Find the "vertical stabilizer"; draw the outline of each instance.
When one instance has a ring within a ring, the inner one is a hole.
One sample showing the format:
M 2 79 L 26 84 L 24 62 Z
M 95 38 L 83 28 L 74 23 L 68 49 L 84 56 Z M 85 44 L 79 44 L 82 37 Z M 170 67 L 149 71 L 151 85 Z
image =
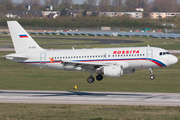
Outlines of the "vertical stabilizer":
M 7 21 L 8 26 L 10 31 L 11 36 L 14 46 L 16 53 L 29 52 L 39 51 L 43 50 L 32 38 L 17 21 Z

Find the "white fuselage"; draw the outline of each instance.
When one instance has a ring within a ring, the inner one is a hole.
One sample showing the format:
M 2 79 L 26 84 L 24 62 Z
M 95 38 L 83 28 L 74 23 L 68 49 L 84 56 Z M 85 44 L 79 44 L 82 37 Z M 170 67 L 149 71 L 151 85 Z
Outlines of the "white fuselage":
M 82 66 L 79 66 L 78 70 L 77 68 L 75 69 L 74 65 L 68 64 L 67 65 L 61 64 L 61 61 L 69 61 L 75 63 L 84 63 L 82 64 L 89 63 L 94 63 L 99 64 L 103 66 L 103 64 L 117 64 L 122 65 L 124 69 L 133 69 L 148 68 L 152 68 L 169 66 L 176 63 L 178 59 L 174 56 L 170 54 L 167 53 L 169 52 L 165 50 L 160 48 L 152 47 L 124 47 L 120 48 L 114 48 L 94 49 L 80 49 L 60 50 L 47 50 L 32 52 L 23 53 L 19 54 L 26 57 L 29 58 L 25 60 L 19 59 L 14 60 L 14 61 L 28 64 L 40 67 L 53 69 L 62 70 L 71 70 L 90 71 L 85 69 L 79 68 Z M 51 61 L 52 58 L 55 61 Z

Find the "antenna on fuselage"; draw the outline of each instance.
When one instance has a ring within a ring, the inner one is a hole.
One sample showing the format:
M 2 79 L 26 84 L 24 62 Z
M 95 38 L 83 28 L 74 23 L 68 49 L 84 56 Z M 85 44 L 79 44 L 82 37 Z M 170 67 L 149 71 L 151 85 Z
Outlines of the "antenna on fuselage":
M 74 50 L 74 47 L 71 48 Z
M 148 43 L 147 45 L 149 47 L 150 47 Z

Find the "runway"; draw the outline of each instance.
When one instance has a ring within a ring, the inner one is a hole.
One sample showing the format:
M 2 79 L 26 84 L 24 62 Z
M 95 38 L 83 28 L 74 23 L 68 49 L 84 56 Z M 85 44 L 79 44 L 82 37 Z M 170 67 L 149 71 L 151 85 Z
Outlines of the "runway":
M 53 104 L 83 104 L 104 105 L 135 105 L 156 106 L 180 106 L 180 93 L 150 93 L 120 92 L 95 92 L 75 91 L 41 91 L 21 90 L 0 90 L 0 103 L 32 103 Z

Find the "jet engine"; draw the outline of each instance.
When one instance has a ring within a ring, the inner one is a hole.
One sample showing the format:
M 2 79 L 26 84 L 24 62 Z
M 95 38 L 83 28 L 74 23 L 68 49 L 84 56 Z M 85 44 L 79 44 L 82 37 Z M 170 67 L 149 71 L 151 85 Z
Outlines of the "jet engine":
M 119 65 L 113 65 L 109 66 L 106 66 L 102 67 L 102 71 L 101 69 L 102 73 L 106 76 L 113 77 L 119 77 L 123 75 L 123 66 Z

